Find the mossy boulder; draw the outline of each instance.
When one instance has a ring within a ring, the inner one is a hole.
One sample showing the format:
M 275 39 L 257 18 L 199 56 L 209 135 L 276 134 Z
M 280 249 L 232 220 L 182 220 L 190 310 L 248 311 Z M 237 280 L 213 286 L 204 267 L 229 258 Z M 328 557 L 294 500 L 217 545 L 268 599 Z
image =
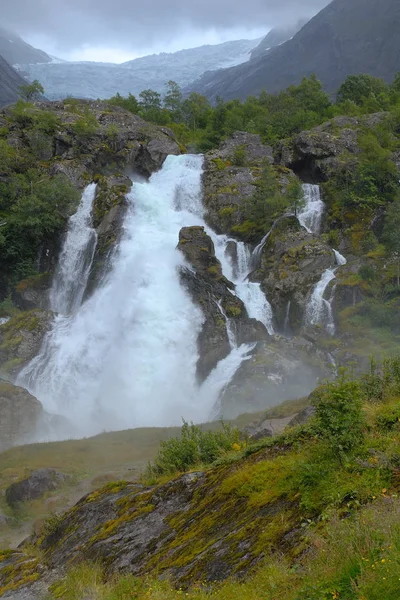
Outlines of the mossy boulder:
M 41 403 L 26 390 L 0 379 L 0 453 L 10 447 L 19 443 L 26 443 L 33 440 L 43 415 L 43 409 Z
M 272 232 L 262 252 L 259 268 L 251 274 L 251 280 L 260 282 L 263 290 L 274 309 L 275 318 L 280 332 L 294 334 L 300 332 L 303 324 L 305 311 L 310 294 L 326 269 L 336 266 L 335 256 L 332 250 L 319 236 L 309 233 L 300 225 L 295 217 L 288 217 L 281 220 Z
M 19 282 L 14 288 L 12 292 L 12 299 L 15 306 L 23 311 L 39 308 L 44 310 L 48 308 L 49 300 L 49 293 L 51 286 L 51 276 L 48 272 L 27 278 Z
M 236 132 L 216 150 L 207 153 L 205 157 L 203 182 L 204 180 L 204 202 L 206 210 L 206 219 L 210 226 L 219 233 L 234 233 L 234 227 L 241 224 L 243 220 L 242 209 L 244 205 L 253 195 L 255 190 L 254 186 L 259 178 L 264 164 L 273 162 L 272 148 L 262 144 L 260 136 L 243 132 Z
M 230 353 L 231 349 L 228 337 L 226 317 L 228 318 L 235 331 L 238 344 L 265 339 L 268 335 L 263 325 L 253 319 L 249 318 L 243 302 L 233 293 L 234 285 L 222 273 L 221 265 L 215 254 L 214 244 L 211 239 L 206 233 L 203 227 L 196 226 L 183 228 L 180 232 L 178 248 L 183 254 L 190 268 L 184 268 L 181 272 L 181 278 L 183 283 L 188 290 L 193 300 L 202 310 L 204 317 L 203 327 L 198 340 L 199 352 L 199 359 L 197 369 L 199 380 L 203 381 L 217 364 L 222 359 Z
M 45 335 L 50 330 L 54 316 L 52 312 L 36 309 L 31 311 L 21 312 L 12 317 L 8 322 L 0 327 L 0 374 L 7 378 L 15 377 L 21 369 L 33 359 L 38 354 Z

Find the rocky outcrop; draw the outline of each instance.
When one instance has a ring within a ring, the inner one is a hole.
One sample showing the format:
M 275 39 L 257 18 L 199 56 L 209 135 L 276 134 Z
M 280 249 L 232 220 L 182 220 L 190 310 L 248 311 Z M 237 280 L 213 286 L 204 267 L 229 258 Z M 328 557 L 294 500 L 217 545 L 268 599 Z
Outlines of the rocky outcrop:
M 245 204 L 253 195 L 255 190 L 254 186 L 259 178 L 262 166 L 267 162 L 272 164 L 273 160 L 272 148 L 262 144 L 260 136 L 242 132 L 236 132 L 230 139 L 223 143 L 219 149 L 208 153 L 205 158 L 204 171 L 204 202 L 206 209 L 206 219 L 210 226 L 219 233 L 233 233 L 233 228 L 241 223 L 243 217 L 241 213 Z
M 277 405 L 284 401 L 308 395 L 315 387 L 320 379 L 329 376 L 331 372 L 325 353 L 319 350 L 315 344 L 303 338 L 293 338 L 289 340 L 284 338 L 275 338 L 270 341 L 264 342 L 259 342 L 251 354 L 249 360 L 244 361 L 224 391 L 220 400 L 220 417 L 227 419 L 235 418 L 241 414 L 261 411 Z
M 180 154 L 180 149 L 173 133 L 167 128 L 153 125 L 125 110 L 105 102 L 86 101 L 82 100 L 70 102 L 66 101 L 36 103 L 37 108 L 51 111 L 59 120 L 61 126 L 54 135 L 53 144 L 52 168 L 54 172 L 64 171 L 75 183 L 84 184 L 83 177 L 92 177 L 100 172 L 105 175 L 126 170 L 137 171 L 148 177 L 160 168 L 168 154 Z M 86 124 L 90 118 L 90 129 Z
M 126 196 L 129 192 L 133 183 L 129 177 L 121 175 L 111 175 L 109 176 L 102 176 L 97 178 L 97 185 L 96 194 L 93 206 L 93 225 L 96 229 L 97 233 L 97 244 L 86 292 L 86 295 L 90 295 L 106 272 L 109 264 L 109 258 L 116 243 L 120 238 L 122 231 L 123 220 L 127 204 Z
M 5 494 L 6 500 L 9 506 L 16 507 L 21 503 L 41 498 L 47 492 L 55 490 L 68 480 L 68 476 L 53 469 L 47 468 L 42 468 L 32 472 L 29 477 L 23 480 L 13 483 L 6 489 Z
M 323 272 L 328 268 L 335 265 L 335 258 L 332 250 L 320 237 L 309 233 L 300 225 L 296 217 L 288 217 L 281 220 L 273 230 L 262 252 L 260 267 L 251 276 L 252 280 L 261 282 L 261 286 L 274 310 L 275 318 L 281 332 L 287 329 L 286 333 L 297 333 L 301 330 L 305 310 L 309 296 L 314 286 L 320 279 Z
M 51 286 L 51 276 L 46 272 L 39 275 L 28 278 L 21 281 L 15 286 L 12 292 L 12 299 L 15 306 L 22 310 L 31 310 L 37 308 L 45 310 L 48 308 L 49 302 L 49 293 Z
M 316 182 L 327 181 L 339 166 L 345 156 L 347 161 L 351 159 L 351 155 L 355 155 L 359 152 L 357 128 L 359 124 L 359 119 L 350 117 L 338 117 L 309 131 L 303 131 L 292 140 L 279 142 L 275 149 L 275 159 L 277 163 L 292 169 L 305 181 Z
M 0 380 L 0 451 L 3 451 L 12 446 L 22 442 L 26 443 L 33 439 L 43 415 L 43 411 L 41 403 L 26 390 L 20 387 L 15 386 L 7 381 Z
M 228 355 L 231 349 L 228 337 L 226 319 L 228 319 L 239 344 L 267 338 L 267 332 L 262 324 L 248 317 L 244 304 L 238 297 L 233 294 L 234 285 L 223 276 L 220 262 L 216 258 L 213 242 L 205 232 L 203 227 L 189 227 L 181 229 L 178 248 L 182 252 L 190 267 L 181 271 L 182 280 L 196 304 L 200 306 L 204 316 L 204 322 L 199 339 L 199 350 L 198 375 L 200 380 L 204 380 L 217 363 Z
M 29 311 L 20 313 L 11 318 L 8 322 L 0 327 L 0 373 L 7 378 L 14 376 L 28 363 L 38 354 L 40 348 L 45 335 L 50 330 L 53 319 L 53 313 L 49 311 L 36 310 Z

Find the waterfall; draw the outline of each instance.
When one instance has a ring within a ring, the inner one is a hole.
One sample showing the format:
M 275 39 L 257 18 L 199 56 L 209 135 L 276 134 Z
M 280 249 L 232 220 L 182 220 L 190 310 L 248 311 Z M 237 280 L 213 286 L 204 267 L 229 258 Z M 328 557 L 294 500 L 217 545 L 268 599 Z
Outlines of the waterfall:
M 326 300 L 324 296 L 329 285 L 335 278 L 335 273 L 336 269 L 327 269 L 323 274 L 320 280 L 315 287 L 306 310 L 305 320 L 307 325 L 324 325 L 329 334 L 333 334 L 335 329 L 331 301 Z
M 52 331 L 47 336 L 40 353 L 20 374 L 18 382 L 28 388 L 43 404 L 46 411 L 64 416 L 79 427 L 75 435 L 89 435 L 100 431 L 133 427 L 180 424 L 181 417 L 198 422 L 208 419 L 219 396 L 251 349 L 251 344 L 234 348 L 229 356 L 219 363 L 200 389 L 196 381 L 197 341 L 204 317 L 180 282 L 179 272 L 185 260 L 176 247 L 179 231 L 183 226 L 204 225 L 201 188 L 203 158 L 199 156 L 169 156 L 161 170 L 144 183 L 134 183 L 131 192 L 127 197 L 128 206 L 124 221 L 122 239 L 112 258 L 111 268 L 100 285 L 75 313 L 57 315 Z
M 0 326 L 6 324 L 10 319 L 10 317 L 6 317 L 4 318 L 0 318 Z
M 224 310 L 221 301 L 219 301 L 216 303 L 223 318 L 224 318 L 226 325 L 228 339 L 230 346 L 231 350 L 237 348 L 236 332 L 235 329 L 234 325 L 231 319 L 229 319 Z
M 306 184 L 302 184 L 306 202 L 303 210 L 299 212 L 298 218 L 301 225 L 310 233 L 319 234 L 321 224 L 322 216 L 324 209 L 324 204 L 320 196 L 320 188 L 318 185 Z
M 342 266 L 347 264 L 347 259 L 341 254 L 336 250 L 334 248 L 333 251 L 335 255 L 336 262 L 338 266 Z
M 251 259 L 252 270 L 258 269 L 260 265 L 262 252 L 272 232 L 275 228 L 278 223 L 283 219 L 288 217 L 292 217 L 295 215 L 289 212 L 282 215 L 275 220 L 272 225 L 270 229 L 267 233 L 262 239 L 260 243 L 254 248 Z
M 248 277 L 251 272 L 252 256 L 248 248 L 243 242 L 239 242 L 224 235 L 216 235 L 213 231 L 207 230 L 214 243 L 216 256 L 221 263 L 223 272 L 228 279 L 234 283 L 236 295 L 242 300 L 249 316 L 263 323 L 270 335 L 274 335 L 273 318 L 273 313 L 272 308 L 261 288 L 260 283 L 248 281 Z M 236 250 L 236 260 L 232 261 L 227 252 L 227 247 L 229 243 L 235 244 Z
M 291 300 L 289 300 L 287 306 L 285 316 L 283 332 L 286 337 L 289 337 L 290 333 L 290 316 L 291 304 Z
M 74 312 L 80 307 L 85 292 L 97 242 L 97 235 L 92 226 L 92 207 L 96 192 L 96 184 L 92 183 L 84 190 L 77 212 L 69 219 L 67 235 L 64 243 L 50 293 L 50 309 L 58 313 L 67 314 Z

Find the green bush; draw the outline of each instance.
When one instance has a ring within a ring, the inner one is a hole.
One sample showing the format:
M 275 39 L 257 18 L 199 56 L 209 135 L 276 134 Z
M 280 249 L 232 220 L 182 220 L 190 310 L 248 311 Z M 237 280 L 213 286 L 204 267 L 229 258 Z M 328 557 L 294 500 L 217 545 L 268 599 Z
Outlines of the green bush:
M 359 447 L 363 440 L 363 433 L 364 421 L 362 413 L 362 397 L 360 383 L 349 378 L 344 370 L 336 381 L 327 384 L 321 389 L 321 393 L 316 396 L 313 402 L 316 409 L 316 416 L 320 434 L 328 443 L 333 453 L 341 459 L 347 454 Z
M 203 464 L 204 465 L 211 464 L 224 453 L 232 449 L 233 444 L 239 444 L 240 440 L 240 433 L 238 429 L 226 424 L 222 424 L 222 429 L 214 432 L 210 431 L 204 431 L 199 427 L 183 421 L 180 437 L 174 437 L 167 441 L 161 443 L 161 448 L 157 457 L 154 462 L 148 466 L 148 476 L 156 476 L 170 474 L 177 472 L 183 472 L 197 465 Z

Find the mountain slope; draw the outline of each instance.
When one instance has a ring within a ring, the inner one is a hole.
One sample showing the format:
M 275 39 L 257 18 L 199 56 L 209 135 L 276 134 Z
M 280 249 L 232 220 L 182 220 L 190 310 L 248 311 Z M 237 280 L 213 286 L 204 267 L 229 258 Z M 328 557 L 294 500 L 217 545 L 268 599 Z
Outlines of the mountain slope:
M 334 92 L 348 74 L 367 73 L 390 80 L 400 67 L 398 60 L 400 53 L 400 3 L 396 0 L 334 0 L 330 4 L 304 26 L 294 38 L 268 52 L 267 56 L 256 58 L 246 64 L 212 74 L 208 73 L 191 88 L 212 98 L 219 95 L 227 99 L 234 98 L 244 98 L 251 94 L 257 94 L 263 89 L 272 93 L 277 92 L 292 84 L 298 84 L 303 77 L 315 73 L 329 92 Z
M 162 93 L 168 80 L 173 80 L 183 87 L 189 84 L 199 77 L 207 70 L 229 67 L 249 60 L 251 51 L 261 40 L 241 40 L 189 49 L 173 53 L 163 53 L 139 58 L 121 65 L 85 62 L 73 63 L 23 65 L 21 69 L 32 79 L 38 79 L 44 87 L 48 98 L 53 100 L 71 96 L 94 99 L 111 97 L 118 92 L 125 96 L 131 93 L 138 95 L 142 90 L 150 88 Z
M 19 36 L 12 32 L 0 27 L 0 54 L 10 65 L 20 64 L 43 63 L 48 63 L 52 62 L 51 57 L 43 51 L 35 48 L 26 42 Z
M 0 107 L 1 107 L 14 102 L 18 99 L 18 88 L 22 85 L 26 84 L 26 82 L 4 59 L 0 54 Z
M 291 26 L 271 29 L 269 32 L 256 48 L 251 53 L 251 58 L 255 59 L 265 55 L 266 52 L 273 48 L 282 44 L 293 37 L 306 23 L 308 19 L 301 19 Z

